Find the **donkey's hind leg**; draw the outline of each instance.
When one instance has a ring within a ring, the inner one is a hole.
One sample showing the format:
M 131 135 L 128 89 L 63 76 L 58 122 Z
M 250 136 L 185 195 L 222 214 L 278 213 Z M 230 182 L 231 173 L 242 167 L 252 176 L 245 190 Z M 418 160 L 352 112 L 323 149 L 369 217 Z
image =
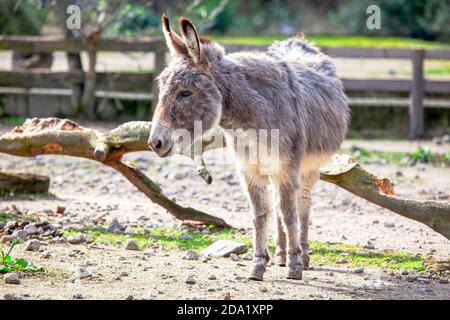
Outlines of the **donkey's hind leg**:
M 300 244 L 302 251 L 302 261 L 303 269 L 305 270 L 309 268 L 309 263 L 310 259 L 309 254 L 308 235 L 309 227 L 309 220 L 311 204 L 311 192 L 313 185 L 317 182 L 319 175 L 318 170 L 315 170 L 307 172 L 301 174 L 301 185 L 300 189 L 297 193 L 297 199 L 298 203 L 297 207 L 298 211 L 300 230 Z
M 284 227 L 284 224 L 282 215 L 280 211 L 275 209 L 277 226 L 275 259 L 275 264 L 279 266 L 285 266 L 287 258 L 286 257 L 287 251 L 286 253 L 287 238 L 286 231 Z

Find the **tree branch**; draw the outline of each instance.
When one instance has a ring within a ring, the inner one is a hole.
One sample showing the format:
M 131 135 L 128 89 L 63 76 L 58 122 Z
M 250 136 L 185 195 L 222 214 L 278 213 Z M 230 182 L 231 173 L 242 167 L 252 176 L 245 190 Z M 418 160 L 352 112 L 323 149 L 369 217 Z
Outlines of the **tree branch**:
M 450 239 L 450 203 L 434 201 L 422 201 L 409 199 L 405 199 L 395 196 L 393 185 L 387 178 L 379 177 L 363 168 L 350 157 L 346 155 L 334 156 L 334 160 L 320 170 L 320 178 L 325 181 L 333 183 L 358 196 L 410 219 L 418 221 L 428 226 L 448 239 Z
M 117 170 L 150 199 L 161 206 L 178 219 L 198 221 L 208 225 L 212 224 L 222 227 L 232 227 L 222 219 L 194 209 L 180 206 L 165 196 L 157 184 L 135 167 L 123 161 L 122 157 L 125 153 L 137 151 L 149 151 L 147 144 L 151 123 L 147 122 L 128 122 L 107 133 L 102 133 L 98 131 L 84 128 L 72 121 L 53 118 L 41 119 L 35 118 L 26 121 L 24 125 L 16 127 L 9 133 L 0 136 L 0 152 L 16 156 L 29 157 L 46 154 L 53 154 L 66 155 L 85 158 L 101 162 Z

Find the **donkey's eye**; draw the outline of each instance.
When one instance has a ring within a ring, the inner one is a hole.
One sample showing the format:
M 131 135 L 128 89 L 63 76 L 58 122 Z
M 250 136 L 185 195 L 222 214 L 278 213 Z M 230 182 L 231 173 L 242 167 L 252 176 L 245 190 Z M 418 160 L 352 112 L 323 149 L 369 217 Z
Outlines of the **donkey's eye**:
M 190 91 L 185 90 L 180 92 L 179 92 L 177 96 L 177 99 L 181 99 L 186 98 L 192 95 L 192 92 Z

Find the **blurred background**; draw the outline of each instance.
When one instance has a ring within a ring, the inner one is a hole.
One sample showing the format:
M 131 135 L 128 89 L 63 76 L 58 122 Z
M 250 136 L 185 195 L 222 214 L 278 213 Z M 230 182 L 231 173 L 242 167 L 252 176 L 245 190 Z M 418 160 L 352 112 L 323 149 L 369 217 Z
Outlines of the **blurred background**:
M 335 0 L 324 1 L 258 0 L 237 1 L 231 0 L 164 1 L 42 0 L 1 0 L 0 6 L 0 116 L 6 121 L 21 123 L 25 117 L 62 116 L 108 121 L 124 121 L 132 119 L 150 119 L 158 92 L 153 80 L 167 61 L 164 44 L 161 40 L 160 16 L 164 13 L 171 18 L 173 27 L 177 29 L 176 22 L 181 15 L 188 17 L 195 23 L 199 32 L 223 44 L 228 52 L 243 50 L 263 50 L 274 41 L 285 38 L 300 31 L 311 41 L 335 58 L 339 74 L 349 95 L 353 114 L 350 135 L 354 137 L 406 137 L 415 138 L 441 136 L 449 133 L 450 111 L 450 0 L 385 0 L 381 1 Z M 380 28 L 371 30 L 367 26 L 368 6 L 377 4 L 381 11 Z M 66 23 L 75 21 L 77 12 L 67 10 L 71 4 L 79 8 L 80 28 L 68 28 Z

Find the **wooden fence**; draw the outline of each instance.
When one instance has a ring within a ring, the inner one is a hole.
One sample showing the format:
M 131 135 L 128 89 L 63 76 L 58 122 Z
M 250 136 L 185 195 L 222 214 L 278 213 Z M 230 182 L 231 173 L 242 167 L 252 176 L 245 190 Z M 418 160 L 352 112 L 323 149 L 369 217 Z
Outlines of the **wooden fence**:
M 423 65 L 425 59 L 441 59 L 450 60 L 450 50 L 399 49 L 355 48 L 322 48 L 322 51 L 333 57 L 359 58 L 398 59 L 409 59 L 412 64 L 412 80 L 343 79 L 343 84 L 349 94 L 371 92 L 409 94 L 409 138 L 417 138 L 424 135 L 424 103 L 426 94 L 450 95 L 450 81 L 432 81 L 424 79 L 424 69 Z M 101 39 L 97 51 L 136 52 L 155 52 L 155 68 L 152 73 L 106 72 L 99 72 L 97 76 L 97 96 L 125 99 L 131 98 L 136 99 L 152 100 L 154 106 L 158 92 L 153 79 L 164 68 L 166 47 L 164 42 L 161 38 L 126 39 L 119 38 L 115 39 Z M 67 95 L 73 94 L 72 88 L 83 85 L 85 76 L 83 72 L 71 72 L 27 71 L 0 71 L 0 94 L 26 94 L 42 92 L 42 94 Z M 0 36 L 0 50 L 10 50 L 28 53 L 49 53 L 57 51 L 76 53 L 87 50 L 87 45 L 78 39 L 67 39 L 56 37 L 32 37 Z M 265 50 L 266 46 L 225 45 L 226 51 L 231 52 L 247 50 Z M 439 107 L 450 107 L 450 105 L 443 103 L 437 103 Z

